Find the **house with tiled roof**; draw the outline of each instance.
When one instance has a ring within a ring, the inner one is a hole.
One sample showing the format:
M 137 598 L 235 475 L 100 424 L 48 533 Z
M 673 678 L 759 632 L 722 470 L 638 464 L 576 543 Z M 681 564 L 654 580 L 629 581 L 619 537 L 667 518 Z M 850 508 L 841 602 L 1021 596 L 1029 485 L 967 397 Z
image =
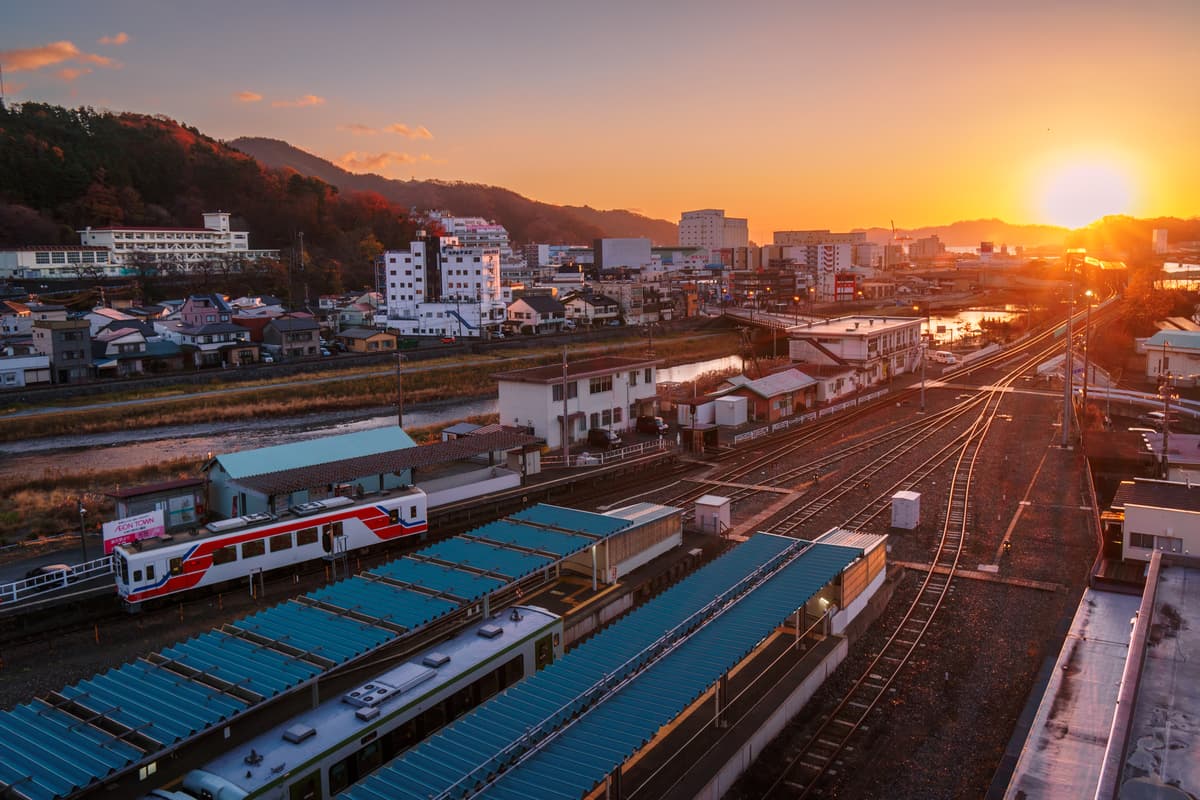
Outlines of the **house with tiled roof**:
M 747 398 L 747 420 L 774 422 L 814 408 L 817 402 L 818 381 L 797 369 L 790 368 L 753 380 L 741 375 L 730 378 L 713 396 L 717 397 L 732 396 Z
M 0 336 L 28 336 L 32 334 L 33 317 L 28 306 L 20 302 L 9 300 L 2 300 L 0 304 Z
M 336 341 L 342 345 L 346 351 L 356 353 L 387 352 L 395 350 L 396 346 L 396 337 L 391 333 L 370 328 L 349 328 L 337 334 Z
M 534 334 L 561 330 L 566 314 L 566 310 L 563 304 L 551 295 L 531 294 L 514 299 L 506 308 L 507 325 L 511 331 L 526 334 Z
M 283 359 L 293 359 L 320 355 L 320 336 L 318 322 L 309 315 L 289 314 L 272 319 L 263 329 L 263 343 L 270 351 L 278 353 Z

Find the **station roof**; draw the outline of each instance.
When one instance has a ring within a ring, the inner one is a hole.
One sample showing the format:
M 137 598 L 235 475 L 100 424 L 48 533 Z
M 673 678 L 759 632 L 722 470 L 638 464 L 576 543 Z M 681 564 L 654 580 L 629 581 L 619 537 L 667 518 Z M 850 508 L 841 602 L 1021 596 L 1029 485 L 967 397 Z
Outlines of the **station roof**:
M 567 720 L 589 708 L 603 690 L 600 683 L 617 684 L 702 620 L 714 618 L 708 626 L 672 654 L 640 674 L 632 687 L 612 696 L 561 734 L 574 743 L 559 750 L 554 744 L 527 764 L 537 777 L 523 777 L 518 785 L 505 779 L 492 789 L 499 796 L 580 796 L 743 657 L 791 613 L 861 555 L 862 550 L 806 542 L 769 534 L 758 534 L 582 644 L 561 659 L 465 715 L 348 791 L 347 797 L 356 800 L 425 799 L 448 791 L 452 797 L 529 749 L 522 736 L 543 737 Z M 746 588 L 767 577 L 756 590 L 737 600 Z M 767 575 L 797 554 L 802 554 L 772 577 Z M 511 774 L 527 775 L 524 765 L 509 768 Z M 545 779 L 539 790 L 529 792 L 533 781 Z
M 367 430 L 297 442 L 218 455 L 214 459 L 231 478 L 237 479 L 287 470 L 294 470 L 357 457 L 414 447 L 416 443 L 398 426 Z
M 489 433 L 465 436 L 421 446 L 407 445 L 397 449 L 300 467 L 286 468 L 235 479 L 238 484 L 266 495 L 278 495 L 322 485 L 330 485 L 352 481 L 365 476 L 396 472 L 418 467 L 428 467 L 472 457 L 489 451 L 506 450 L 540 441 L 537 437 L 510 428 Z
M 1200 512 L 1200 485 L 1194 486 L 1188 483 L 1151 479 L 1137 478 L 1131 481 L 1121 481 L 1110 505 L 1114 509 L 1123 509 L 1129 505 L 1194 512 Z
M 0 714 L 0 791 L 11 797 L 45 800 L 64 797 L 153 756 L 161 750 L 224 723 L 256 705 L 294 689 L 331 668 L 350 661 L 472 603 L 487 594 L 558 560 L 586 550 L 595 542 L 640 523 L 549 505 L 536 505 L 524 511 L 275 606 L 37 699 Z

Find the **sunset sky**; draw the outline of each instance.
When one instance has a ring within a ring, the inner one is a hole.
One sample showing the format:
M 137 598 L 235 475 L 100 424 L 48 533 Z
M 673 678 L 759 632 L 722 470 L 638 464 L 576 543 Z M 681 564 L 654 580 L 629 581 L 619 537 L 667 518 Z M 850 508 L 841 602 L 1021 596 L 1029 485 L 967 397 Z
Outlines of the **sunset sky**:
M 0 54 L 8 98 L 165 114 L 225 140 L 244 135 L 278 137 L 355 171 L 497 184 L 547 202 L 630 209 L 674 221 L 685 209 L 715 207 L 749 218 L 752 238 L 764 243 L 775 229 L 939 224 L 978 217 L 1079 226 L 1106 212 L 1189 217 L 1200 214 L 1200 3 L 1193 0 L 974 3 L 915 0 L 908 2 L 572 2 L 568 0 L 496 2 L 75 2 L 2 0 Z

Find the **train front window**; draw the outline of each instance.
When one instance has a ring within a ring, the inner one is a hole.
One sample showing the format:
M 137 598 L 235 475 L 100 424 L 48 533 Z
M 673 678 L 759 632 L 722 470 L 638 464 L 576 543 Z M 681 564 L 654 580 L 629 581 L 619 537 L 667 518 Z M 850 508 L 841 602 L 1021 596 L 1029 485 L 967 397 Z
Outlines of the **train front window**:
M 127 586 L 129 582 L 129 567 L 127 558 L 124 554 L 118 553 L 116 556 L 116 562 L 120 583 Z

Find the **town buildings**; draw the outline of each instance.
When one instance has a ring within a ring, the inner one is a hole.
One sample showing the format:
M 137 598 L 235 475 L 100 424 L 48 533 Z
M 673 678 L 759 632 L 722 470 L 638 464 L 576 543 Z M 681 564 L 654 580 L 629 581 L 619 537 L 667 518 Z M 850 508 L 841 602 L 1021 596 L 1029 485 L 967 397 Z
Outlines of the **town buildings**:
M 700 248 L 707 252 L 711 261 L 717 262 L 721 249 L 749 247 L 748 222 L 746 218 L 726 217 L 723 209 L 705 209 L 682 212 L 678 228 L 680 246 Z
M 492 246 L 463 246 L 454 236 L 437 236 L 414 241 L 405 251 L 387 251 L 384 255 L 383 273 L 385 309 L 374 318 L 376 326 L 395 330 L 401 335 L 448 335 L 486 338 L 498 331 L 507 317 L 500 282 L 500 250 Z
M 250 250 L 248 232 L 231 230 L 230 213 L 218 211 L 203 214 L 203 227 L 195 228 L 143 227 L 135 226 L 88 227 L 79 232 L 83 246 L 104 248 L 110 255 L 100 273 L 109 276 L 132 275 L 143 269 L 158 269 L 169 268 L 183 272 L 194 272 L 205 262 L 228 261 L 232 263 L 279 257 L 279 250 Z

